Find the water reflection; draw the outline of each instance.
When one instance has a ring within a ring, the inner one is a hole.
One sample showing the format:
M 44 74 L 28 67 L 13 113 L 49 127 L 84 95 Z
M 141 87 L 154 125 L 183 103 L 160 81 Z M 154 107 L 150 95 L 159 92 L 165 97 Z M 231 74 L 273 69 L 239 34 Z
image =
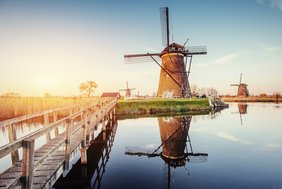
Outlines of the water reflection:
M 158 118 L 160 136 L 161 138 L 161 143 L 155 150 L 137 147 L 127 147 L 125 154 L 128 155 L 133 155 L 153 157 L 159 156 L 163 159 L 164 163 L 163 175 L 164 177 L 164 188 L 171 188 L 172 182 L 174 179 L 171 169 L 174 170 L 179 167 L 184 168 L 187 172 L 189 176 L 191 174 L 186 167 L 186 163 L 191 161 L 198 162 L 203 162 L 207 161 L 208 153 L 194 153 L 193 150 L 190 138 L 189 133 L 190 124 L 193 116 L 177 116 L 175 117 L 160 117 Z M 160 153 L 159 150 L 162 146 L 162 150 Z M 189 146 L 186 146 L 188 142 Z
M 246 104 L 239 103 L 238 106 L 238 110 L 240 114 L 247 114 L 247 109 L 248 105 Z
M 63 175 L 62 174 L 53 187 L 53 188 L 57 189 L 64 188 L 100 188 L 102 179 L 105 172 L 105 168 L 110 156 L 109 155 L 111 151 L 113 144 L 117 128 L 117 121 L 110 121 L 106 126 L 106 131 L 101 131 L 95 139 L 94 132 L 91 137 L 90 144 L 87 150 L 87 165 L 82 165 L 80 160 L 75 163 L 70 170 Z
M 193 153 L 193 149 L 189 135 L 189 130 L 192 116 L 180 116 L 176 117 L 166 117 L 158 118 L 160 133 L 162 143 L 162 147 L 161 158 L 165 161 L 164 170 L 164 174 L 165 180 L 164 188 L 171 188 L 171 182 L 174 178 L 171 175 L 171 168 L 182 167 L 186 168 L 188 175 L 190 173 L 185 166 L 187 162 L 191 161 L 189 157 L 198 157 L 206 160 L 208 154 L 200 153 Z M 190 152 L 188 151 L 187 142 L 189 143 Z

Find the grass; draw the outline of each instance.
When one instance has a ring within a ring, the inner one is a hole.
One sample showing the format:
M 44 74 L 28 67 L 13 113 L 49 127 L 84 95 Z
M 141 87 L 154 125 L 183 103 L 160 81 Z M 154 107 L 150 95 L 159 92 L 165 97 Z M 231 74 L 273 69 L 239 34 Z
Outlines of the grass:
M 161 113 L 176 112 L 180 112 L 199 111 L 210 110 L 208 99 L 198 99 L 194 98 L 180 99 L 165 99 L 155 98 L 157 99 L 153 99 L 131 100 L 126 101 L 122 100 L 119 100 L 116 109 L 117 114 L 150 114 Z

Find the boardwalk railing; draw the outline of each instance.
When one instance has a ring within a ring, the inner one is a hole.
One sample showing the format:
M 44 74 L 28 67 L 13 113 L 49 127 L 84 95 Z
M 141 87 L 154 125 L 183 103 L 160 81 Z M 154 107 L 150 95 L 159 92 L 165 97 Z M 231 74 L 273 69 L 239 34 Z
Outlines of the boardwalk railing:
M 80 146 L 81 158 L 81 164 L 87 164 L 87 157 L 86 152 L 89 140 L 90 132 L 102 122 L 102 131 L 106 131 L 106 121 L 114 119 L 116 99 L 110 98 L 101 98 L 98 100 L 90 103 L 77 106 L 70 106 L 65 108 L 53 110 L 48 110 L 38 113 L 8 120 L 0 123 L 0 127 L 4 126 L 8 126 L 9 130 L 13 134 L 9 134 L 10 143 L 0 147 L 0 158 L 1 158 L 11 153 L 13 163 L 12 167 L 0 174 L 0 188 L 12 188 L 20 185 L 23 188 L 50 188 L 58 177 L 64 170 L 68 170 L 71 157 L 71 154 Z M 16 123 L 28 120 L 40 116 L 44 116 L 44 127 L 21 138 L 17 139 L 14 128 Z M 46 144 L 45 144 L 35 151 L 35 140 L 44 135 L 46 135 Z M 63 110 L 69 110 L 69 115 L 59 120 L 56 112 Z M 62 125 L 66 125 L 66 131 L 60 134 L 59 133 L 57 128 Z M 22 161 L 19 161 L 18 149 L 22 148 Z M 51 140 L 50 132 L 55 129 L 55 137 Z M 53 122 L 49 124 L 49 119 L 51 112 L 53 115 Z

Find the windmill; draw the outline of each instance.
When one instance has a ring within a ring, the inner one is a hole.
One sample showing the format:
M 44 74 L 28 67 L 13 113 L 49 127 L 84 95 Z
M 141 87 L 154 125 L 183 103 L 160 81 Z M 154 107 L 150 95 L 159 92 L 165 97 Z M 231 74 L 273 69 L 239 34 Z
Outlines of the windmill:
M 162 52 L 158 53 L 133 54 L 129 55 L 124 55 L 125 61 L 126 63 L 130 63 L 145 62 L 146 58 L 150 58 L 161 68 L 159 80 L 158 90 L 157 97 L 191 97 L 191 92 L 190 87 L 188 79 L 190 73 L 192 60 L 193 55 L 203 55 L 207 54 L 206 47 L 200 46 L 193 46 L 187 47 L 185 46 L 188 41 L 188 38 L 183 45 L 178 44 L 174 42 L 170 44 L 169 19 L 169 12 L 168 7 L 161 7 L 160 10 L 161 25 L 162 37 L 163 46 L 165 47 Z M 189 59 L 188 71 L 187 67 L 188 57 Z M 160 59 L 163 63 L 158 63 Z
M 125 91 L 125 97 L 131 97 L 131 91 L 136 89 L 134 88 L 129 88 L 128 85 L 128 81 L 126 81 L 126 89 L 121 89 L 118 91 Z
M 249 96 L 249 92 L 247 88 L 247 84 L 243 83 L 241 83 L 242 79 L 242 74 L 241 72 L 240 77 L 239 84 L 231 84 L 231 86 L 237 86 L 238 88 L 237 93 L 237 97 L 247 97 Z

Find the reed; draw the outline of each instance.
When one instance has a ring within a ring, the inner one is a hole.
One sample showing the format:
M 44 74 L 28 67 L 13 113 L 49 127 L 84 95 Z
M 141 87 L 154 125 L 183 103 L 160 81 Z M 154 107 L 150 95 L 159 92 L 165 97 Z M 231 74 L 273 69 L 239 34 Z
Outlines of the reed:
M 222 100 L 226 102 L 270 102 L 277 103 L 282 102 L 282 96 L 257 96 L 241 97 L 233 97 L 229 96 L 231 97 L 221 97 Z
M 0 97 L 0 121 L 8 119 L 33 113 L 48 109 L 54 108 L 58 108 L 70 105 L 73 105 L 88 101 L 90 100 L 87 98 L 83 98 L 61 97 Z

